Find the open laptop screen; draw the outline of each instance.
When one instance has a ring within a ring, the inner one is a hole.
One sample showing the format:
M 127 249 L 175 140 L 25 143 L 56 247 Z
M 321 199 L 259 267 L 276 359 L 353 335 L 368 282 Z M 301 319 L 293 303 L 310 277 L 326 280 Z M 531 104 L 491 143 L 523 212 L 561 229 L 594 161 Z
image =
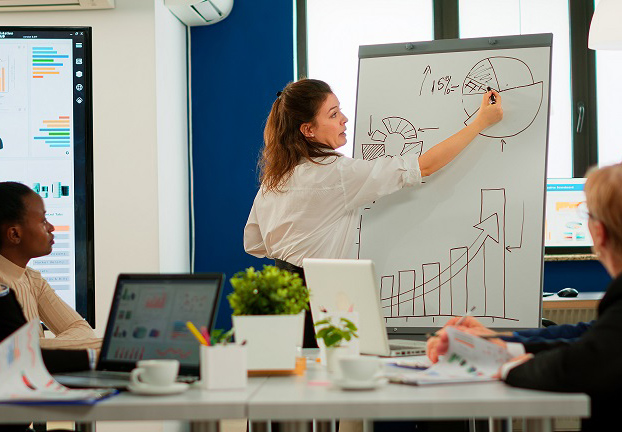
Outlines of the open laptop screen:
M 592 253 L 590 248 L 593 244 L 587 225 L 587 208 L 585 202 L 585 194 L 584 190 L 585 178 L 570 178 L 558 179 L 548 178 L 547 182 L 545 232 L 545 242 L 546 252 L 550 254 L 559 253 Z
M 199 363 L 199 344 L 187 328 L 185 322 L 190 321 L 198 327 L 205 326 L 210 330 L 213 323 L 223 276 L 218 274 L 171 275 L 120 275 L 117 285 L 100 357 L 99 369 L 125 370 L 122 364 L 127 364 L 127 370 L 131 370 L 137 361 L 144 359 L 159 359 L 168 358 L 180 360 L 181 371 L 198 371 Z

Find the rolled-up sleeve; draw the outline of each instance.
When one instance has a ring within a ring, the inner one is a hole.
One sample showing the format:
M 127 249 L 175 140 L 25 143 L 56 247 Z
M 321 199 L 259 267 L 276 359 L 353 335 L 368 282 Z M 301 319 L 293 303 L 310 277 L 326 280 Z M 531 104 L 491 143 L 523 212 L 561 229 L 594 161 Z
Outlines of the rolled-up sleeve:
M 400 157 L 384 157 L 370 161 L 359 159 L 351 159 L 349 163 L 341 165 L 341 173 L 346 209 L 351 210 L 370 203 L 379 198 L 388 195 L 401 189 L 421 183 L 422 178 L 417 154 Z

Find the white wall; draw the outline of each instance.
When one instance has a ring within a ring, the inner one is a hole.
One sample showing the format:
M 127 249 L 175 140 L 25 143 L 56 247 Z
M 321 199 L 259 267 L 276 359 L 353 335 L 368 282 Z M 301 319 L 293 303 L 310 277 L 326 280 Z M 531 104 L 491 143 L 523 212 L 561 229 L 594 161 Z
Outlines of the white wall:
M 158 153 L 159 225 L 160 271 L 165 272 L 186 272 L 190 270 L 189 231 L 188 227 L 189 213 L 188 150 L 187 142 L 188 128 L 187 68 L 186 33 L 186 28 L 164 5 L 162 0 L 155 0 L 156 43 L 157 131 Z
M 103 335 L 117 275 L 121 272 L 189 271 L 188 245 L 187 126 L 186 99 L 185 27 L 164 8 L 162 0 L 117 0 L 115 9 L 94 11 L 0 13 L 1 25 L 60 26 L 93 26 L 93 72 L 95 235 L 96 333 Z
M 58 26 L 93 26 L 93 74 L 95 231 L 96 333 L 103 335 L 117 275 L 121 272 L 189 272 L 188 219 L 189 206 L 188 187 L 186 41 L 186 28 L 163 5 L 163 0 L 116 0 L 116 9 L 96 11 L 0 13 L 1 25 Z M 175 422 L 136 423 L 107 422 L 97 426 L 98 431 L 177 431 L 181 426 Z

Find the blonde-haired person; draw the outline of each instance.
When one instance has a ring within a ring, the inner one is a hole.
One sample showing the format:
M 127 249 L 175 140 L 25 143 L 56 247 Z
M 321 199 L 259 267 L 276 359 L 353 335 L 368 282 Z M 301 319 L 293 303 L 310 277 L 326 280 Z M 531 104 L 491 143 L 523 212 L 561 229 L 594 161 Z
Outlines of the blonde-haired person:
M 382 158 L 371 161 L 346 157 L 335 151 L 346 143 L 346 117 L 341 111 L 339 101 L 328 84 L 320 80 L 304 79 L 288 84 L 277 96 L 267 120 L 264 133 L 264 146 L 259 165 L 261 169 L 261 186 L 255 198 L 244 232 L 244 248 L 250 255 L 275 259 L 276 266 L 298 273 L 304 278 L 302 264 L 303 258 L 346 258 L 353 243 L 359 207 L 368 204 L 381 197 L 420 183 L 423 176 L 429 176 L 449 163 L 483 130 L 501 120 L 503 113 L 500 95 L 493 90 L 483 96 L 478 115 L 472 123 L 419 156 L 415 154 Z M 316 346 L 312 324 L 309 314 L 305 326 L 305 346 Z M 490 104 L 491 95 L 495 96 L 497 104 Z
M 588 325 L 549 327 L 538 332 L 546 338 L 524 340 L 521 344 L 492 339 L 518 356 L 503 366 L 499 374 L 509 385 L 534 389 L 567 392 L 585 392 L 591 397 L 591 417 L 582 421 L 582 431 L 595 431 L 618 430 L 621 426 L 617 411 L 620 405 L 620 391 L 622 387 L 622 368 L 619 363 L 622 356 L 622 163 L 590 171 L 586 180 L 585 189 L 588 212 L 588 227 L 594 243 L 593 251 L 613 279 L 599 305 L 597 319 Z M 429 342 L 428 355 L 434 361 L 447 350 L 447 335 L 441 331 L 441 336 Z M 474 318 L 469 317 L 463 323 L 462 329 L 475 334 L 494 334 L 492 330 L 486 328 Z M 571 340 L 561 337 L 554 339 L 549 336 L 566 327 L 566 334 L 572 334 L 573 327 L 576 338 Z M 455 318 L 447 324 L 455 324 Z

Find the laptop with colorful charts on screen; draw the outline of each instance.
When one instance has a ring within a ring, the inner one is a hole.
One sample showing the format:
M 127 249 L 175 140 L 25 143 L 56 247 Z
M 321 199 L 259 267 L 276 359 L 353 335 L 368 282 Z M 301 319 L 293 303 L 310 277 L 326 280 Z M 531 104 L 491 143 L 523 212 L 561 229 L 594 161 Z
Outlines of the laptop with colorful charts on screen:
M 191 381 L 199 377 L 199 343 L 186 327 L 186 322 L 191 321 L 198 327 L 204 326 L 211 331 L 215 319 L 224 277 L 223 273 L 204 273 L 202 274 L 121 274 L 118 278 L 103 342 L 96 369 L 89 371 L 58 374 L 53 376 L 62 384 L 74 387 L 126 387 L 129 382 L 129 372 L 134 369 L 137 361 L 145 359 L 177 359 L 180 363 L 180 380 Z

